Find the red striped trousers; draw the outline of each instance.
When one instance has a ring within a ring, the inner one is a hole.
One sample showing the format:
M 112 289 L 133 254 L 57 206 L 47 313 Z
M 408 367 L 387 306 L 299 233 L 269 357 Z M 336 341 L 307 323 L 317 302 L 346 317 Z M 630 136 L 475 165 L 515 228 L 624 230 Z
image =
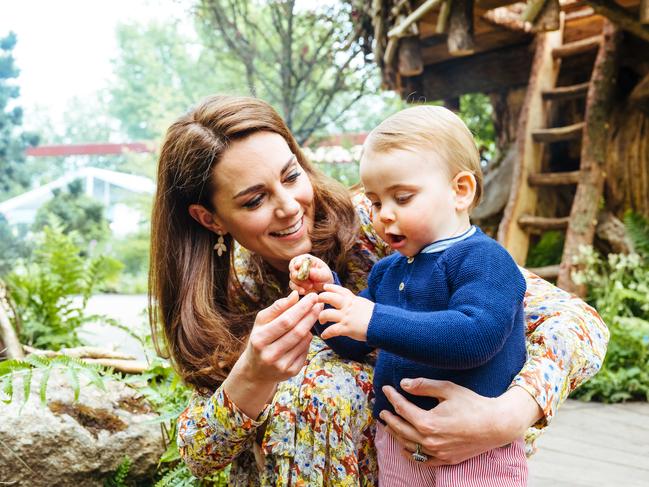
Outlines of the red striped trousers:
M 422 465 L 403 455 L 404 449 L 387 431 L 383 424 L 377 421 L 376 445 L 379 467 L 379 487 L 525 487 L 527 483 L 528 471 L 524 448 L 523 440 L 518 440 L 506 446 L 488 451 L 456 465 L 448 465 L 436 467 Z

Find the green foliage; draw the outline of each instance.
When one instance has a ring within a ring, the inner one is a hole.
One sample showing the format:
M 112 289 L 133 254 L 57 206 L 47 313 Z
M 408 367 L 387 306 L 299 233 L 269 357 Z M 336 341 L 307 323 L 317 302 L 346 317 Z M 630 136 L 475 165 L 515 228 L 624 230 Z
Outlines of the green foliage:
M 147 225 L 144 229 L 136 233 L 127 235 L 122 238 L 111 241 L 108 245 L 109 252 L 111 256 L 123 264 L 123 271 L 120 275 L 119 281 L 115 285 L 115 289 L 120 293 L 146 293 L 147 289 L 148 270 L 149 266 L 150 236 L 150 231 Z
M 12 402 L 14 395 L 14 383 L 17 378 L 23 378 L 23 405 L 29 399 L 32 389 L 32 378 L 34 370 L 42 371 L 39 387 L 39 395 L 41 404 L 45 405 L 48 382 L 53 369 L 66 369 L 68 380 L 74 391 L 74 400 L 78 400 L 80 389 L 79 377 L 82 375 L 88 378 L 90 383 L 96 387 L 105 390 L 104 381 L 106 377 L 114 377 L 111 372 L 104 370 L 101 366 L 86 363 L 79 359 L 66 356 L 47 357 L 42 355 L 30 354 L 23 360 L 13 359 L 0 361 L 0 390 L 2 394 L 2 401 L 6 403 Z
M 127 487 L 126 480 L 130 469 L 132 465 L 132 460 L 126 455 L 123 460 L 120 464 L 117 469 L 114 473 L 112 477 L 104 481 L 104 487 Z
M 184 463 L 180 463 L 174 468 L 169 470 L 155 485 L 155 487 L 224 487 L 228 485 L 228 476 L 227 469 L 223 471 L 204 479 L 198 479 L 194 477 Z
M 76 245 L 74 232 L 66 236 L 60 226 L 44 227 L 42 235 L 37 236 L 35 250 L 29 262 L 19 264 L 13 272 L 7 276 L 7 282 L 11 295 L 15 302 L 20 326 L 17 326 L 21 343 L 42 348 L 57 350 L 62 347 L 73 347 L 81 344 L 77 332 L 81 325 L 99 317 L 86 315 L 84 311 L 88 300 L 95 290 L 118 272 L 119 264 L 113 259 L 102 257 L 82 257 L 80 248 Z
M 598 311 L 609 328 L 611 336 L 603 366 L 599 373 L 575 391 L 574 395 L 585 400 L 591 400 L 607 402 L 618 402 L 628 400 L 642 400 L 649 401 L 649 261 L 637 254 L 626 255 L 610 254 L 605 259 L 589 247 L 581 250 L 580 263 L 584 265 L 584 270 L 574 276 L 575 282 L 586 284 L 589 290 L 589 301 Z
M 31 180 L 31 174 L 26 168 L 24 152 L 26 148 L 37 144 L 38 138 L 33 134 L 21 131 L 23 113 L 21 108 L 15 105 L 13 101 L 19 97 L 19 88 L 10 82 L 18 77 L 19 71 L 15 65 L 12 52 L 15 46 L 17 38 L 13 31 L 5 37 L 0 37 L 0 202 L 28 188 Z
M 461 117 L 473 134 L 482 159 L 487 160 L 491 160 L 495 153 L 496 148 L 495 139 L 495 130 L 492 117 L 492 107 L 491 102 L 488 96 L 481 93 L 474 93 L 460 96 L 460 112 L 458 115 Z
M 642 255 L 645 259 L 649 258 L 649 219 L 646 218 L 639 214 L 631 212 L 626 212 L 624 219 L 625 226 L 629 237 L 633 243 L 634 249 L 638 254 Z
M 530 248 L 525 266 L 528 267 L 541 267 L 560 263 L 562 255 L 565 237 L 563 232 L 555 231 L 549 231 L 544 233 L 536 244 Z
M 11 271 L 18 259 L 28 257 L 31 252 L 31 248 L 30 244 L 26 239 L 25 227 L 11 227 L 4 216 L 0 213 L 0 277 L 4 276 Z
M 53 214 L 61 224 L 63 233 L 68 234 L 74 233 L 75 239 L 79 245 L 87 246 L 92 242 L 98 243 L 106 239 L 110 232 L 107 220 L 104 214 L 104 208 L 102 204 L 84 194 L 81 180 L 77 180 L 69 184 L 66 191 L 54 190 L 54 197 L 40 208 L 37 213 L 34 224 L 34 230 L 38 231 L 50 224 Z
M 351 163 L 316 163 L 317 167 L 324 173 L 343 184 L 346 187 L 350 187 L 359 182 L 359 169 L 358 162 Z
M 108 106 L 111 114 L 121 122 L 123 130 L 133 140 L 155 140 L 160 138 L 172 120 L 179 116 L 205 96 L 218 92 L 235 91 L 238 84 L 229 71 L 217 63 L 217 59 L 227 56 L 226 52 L 207 49 L 199 44 L 195 38 L 173 23 L 153 23 L 146 25 L 132 23 L 119 26 L 117 32 L 119 55 L 113 63 L 116 81 L 110 88 L 111 101 Z

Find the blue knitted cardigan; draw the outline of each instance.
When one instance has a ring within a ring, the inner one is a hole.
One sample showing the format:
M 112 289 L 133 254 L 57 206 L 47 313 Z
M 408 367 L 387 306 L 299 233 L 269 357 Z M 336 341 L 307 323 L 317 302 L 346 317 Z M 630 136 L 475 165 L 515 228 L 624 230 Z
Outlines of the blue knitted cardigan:
M 464 235 L 432 243 L 411 259 L 397 252 L 377 262 L 368 276 L 368 288 L 359 294 L 375 303 L 367 334 L 367 344 L 345 337 L 336 337 L 326 341 L 342 357 L 360 360 L 376 347 L 380 349 L 375 367 L 374 386 L 376 397 L 374 412 L 376 419 L 381 409 L 395 412 L 380 388 L 389 384 L 419 407 L 430 409 L 437 404 L 437 399 L 410 395 L 400 388 L 400 379 L 422 377 L 452 381 L 486 397 L 495 397 L 503 393 L 523 366 L 526 357 L 523 306 L 526 283 L 518 267 L 506 250 L 474 225 Z M 321 332 L 328 325 L 316 325 L 316 332 Z

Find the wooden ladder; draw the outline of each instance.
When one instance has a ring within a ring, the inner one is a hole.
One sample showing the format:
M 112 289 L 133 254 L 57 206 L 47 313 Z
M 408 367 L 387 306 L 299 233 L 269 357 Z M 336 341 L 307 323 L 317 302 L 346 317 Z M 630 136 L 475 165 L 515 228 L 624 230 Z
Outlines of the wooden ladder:
M 603 195 L 606 139 L 606 116 L 614 85 L 616 56 L 620 35 L 612 25 L 605 21 L 602 34 L 564 44 L 564 19 L 558 31 L 537 34 L 537 43 L 526 96 L 520 116 L 517 138 L 517 161 L 513 171 L 512 188 L 498 232 L 498 239 L 510 252 L 520 265 L 525 265 L 530 243 L 530 236 L 550 230 L 561 230 L 567 232 L 560 265 L 529 269 L 545 279 L 557 279 L 557 284 L 564 289 L 579 294 L 584 292 L 571 280 L 571 271 L 574 266 L 574 258 L 583 244 L 592 244 L 600 201 Z M 581 140 L 579 169 L 561 172 L 543 172 L 543 157 L 548 145 L 560 141 L 576 141 Z M 596 50 L 597 54 L 589 82 L 574 85 L 556 87 L 562 59 Z M 562 185 L 577 185 L 569 216 L 537 216 L 538 203 L 545 189 Z M 586 96 L 584 121 L 561 127 L 546 127 L 552 103 Z

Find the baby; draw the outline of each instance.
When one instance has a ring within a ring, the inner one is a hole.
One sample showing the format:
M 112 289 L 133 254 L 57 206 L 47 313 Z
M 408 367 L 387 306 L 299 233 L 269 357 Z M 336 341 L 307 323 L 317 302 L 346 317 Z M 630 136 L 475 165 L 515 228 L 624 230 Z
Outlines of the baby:
M 375 400 L 374 415 L 378 420 L 376 438 L 380 486 L 454 485 L 525 486 L 527 479 L 527 468 L 522 439 L 470 459 L 458 465 L 434 467 L 427 464 L 428 457 L 419 444 L 409 457 L 382 423 L 378 414 L 383 410 L 394 411 L 381 388 L 390 385 L 420 407 L 430 409 L 437 404 L 436 399 L 409 395 L 400 388 L 401 379 L 422 377 L 452 381 L 484 396 L 495 397 L 505 392 L 525 362 L 523 299 L 526 288 L 525 281 L 515 262 L 504 248 L 470 223 L 469 212 L 479 201 L 482 190 L 480 158 L 470 131 L 456 115 L 443 107 L 420 106 L 404 110 L 388 118 L 370 133 L 365 143 L 360 163 L 360 175 L 366 196 L 372 204 L 372 223 L 377 232 L 396 252 L 375 264 L 368 278 L 368 287 L 357 296 L 339 285 L 338 278 L 321 259 L 304 255 L 295 257 L 290 264 L 291 287 L 303 293 L 315 291 L 326 307 L 320 314 L 316 331 L 341 356 L 357 359 L 375 349 L 379 349 L 374 378 Z

